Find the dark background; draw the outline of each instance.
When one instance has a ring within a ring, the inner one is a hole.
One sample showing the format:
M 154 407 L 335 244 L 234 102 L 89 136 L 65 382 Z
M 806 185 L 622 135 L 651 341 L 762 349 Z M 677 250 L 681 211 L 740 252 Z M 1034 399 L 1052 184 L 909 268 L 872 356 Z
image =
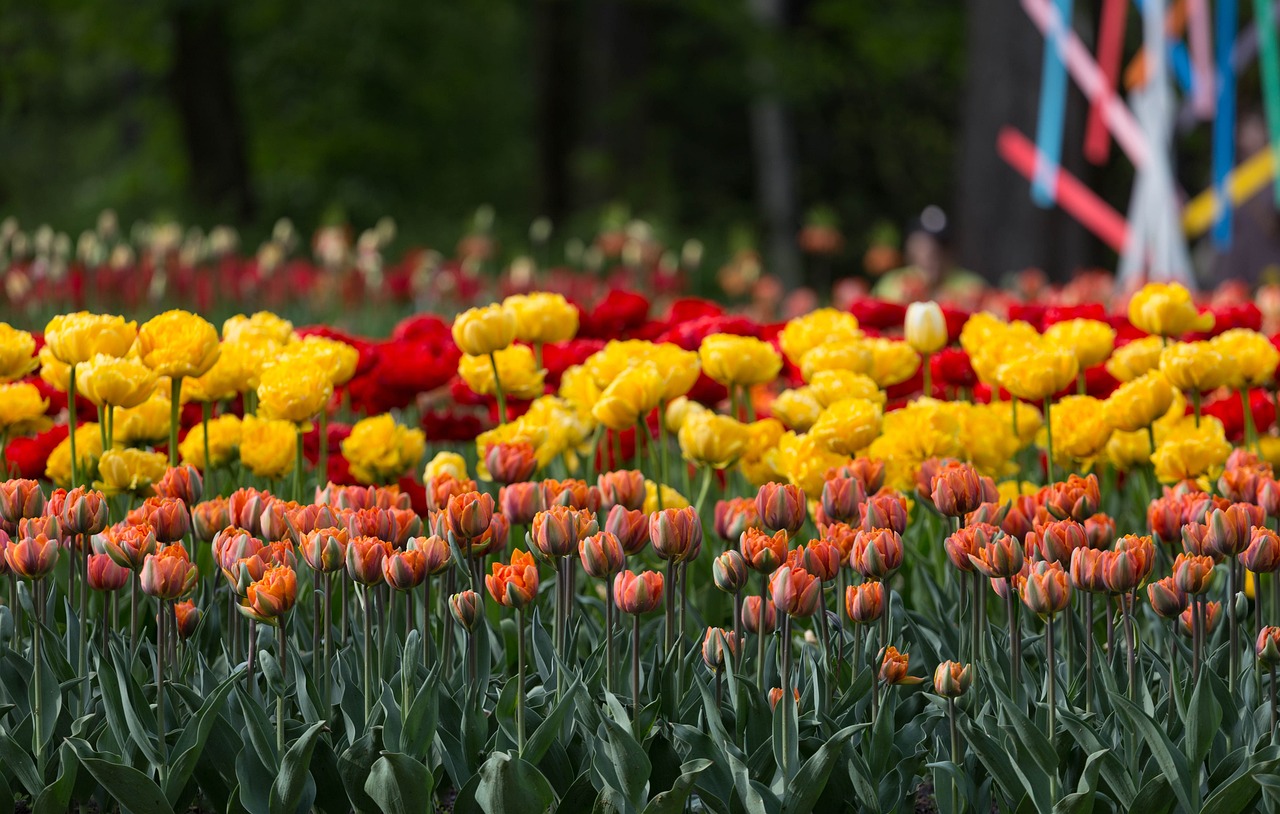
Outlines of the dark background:
M 359 0 L 226 2 L 222 0 L 5 0 L 0 15 L 0 213 L 75 233 L 90 226 L 100 209 L 114 207 L 126 225 L 135 218 L 172 217 L 207 226 L 224 221 L 240 226 L 250 249 L 285 214 L 304 229 L 341 220 L 362 229 L 388 213 L 400 224 L 401 240 L 452 248 L 478 205 L 493 204 L 504 247 L 518 250 L 535 215 L 551 216 L 558 241 L 628 216 L 645 216 L 671 244 L 696 235 L 714 252 L 753 243 L 777 272 L 800 267 L 793 238 L 806 216 L 819 209 L 838 223 L 848 242 L 838 270 L 856 269 L 869 236 L 883 221 L 900 229 L 927 204 L 938 203 L 950 212 L 959 261 L 991 277 L 1035 265 L 1057 276 L 1115 259 L 1062 214 L 1033 207 L 1027 184 L 995 154 L 995 133 L 1009 123 L 1033 138 L 1043 42 L 1015 0 Z M 1106 167 L 1087 166 L 1080 157 L 1085 105 L 1073 88 L 1063 162 L 1124 212 L 1132 173 L 1115 149 Z M 1180 172 L 1193 191 L 1203 187 L 1204 136 L 1181 141 Z M 1077 1 L 1076 30 L 1092 44 L 1098 3 Z M 1140 23 L 1131 11 L 1126 62 L 1136 49 Z

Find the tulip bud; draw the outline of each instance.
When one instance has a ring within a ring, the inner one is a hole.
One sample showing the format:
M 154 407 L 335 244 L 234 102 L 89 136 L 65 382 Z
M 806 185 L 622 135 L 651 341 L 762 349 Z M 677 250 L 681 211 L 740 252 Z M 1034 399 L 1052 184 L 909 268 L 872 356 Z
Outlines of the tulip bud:
M 803 568 L 822 582 L 828 582 L 836 578 L 843 560 L 839 548 L 832 544 L 823 540 L 817 540 L 802 548 L 803 553 L 800 564 Z
M 470 541 L 482 536 L 489 528 L 494 511 L 494 502 L 491 495 L 473 492 L 450 496 L 445 510 L 447 523 L 450 531 L 461 541 Z
M 1027 545 L 1038 549 L 1042 558 L 1047 561 L 1062 564 L 1069 563 L 1074 550 L 1087 547 L 1087 538 L 1083 525 L 1073 520 L 1068 519 L 1046 523 L 1038 526 L 1036 532 L 1027 537 Z
M 180 638 L 185 641 L 193 637 L 199 628 L 203 617 L 202 611 L 191 601 L 174 603 L 174 611 L 177 623 L 177 631 Z
M 627 569 L 618 573 L 614 578 L 613 588 L 615 603 L 624 613 L 637 615 L 649 612 L 655 609 L 661 604 L 664 584 L 663 576 L 660 572 L 646 571 L 636 574 Z
M 771 710 L 774 710 L 783 697 L 783 691 L 781 687 L 770 688 L 768 696 Z M 800 703 L 800 694 L 797 688 L 793 688 L 793 697 L 796 704 Z
M 1274 531 L 1264 526 L 1258 526 L 1253 529 L 1249 546 L 1240 556 L 1240 560 L 1248 570 L 1257 573 L 1270 573 L 1280 569 L 1280 536 Z
M 1166 496 L 1151 501 L 1147 510 L 1147 524 L 1153 535 L 1162 542 L 1169 543 L 1179 539 L 1183 522 L 1183 507 L 1181 499 L 1171 496 Z
M 746 586 L 749 575 L 747 563 L 742 554 L 735 550 L 729 549 L 716 557 L 713 561 L 713 579 L 718 589 L 728 594 L 737 594 Z
M 635 470 L 621 470 L 604 473 L 598 476 L 598 487 L 601 509 L 611 510 L 613 506 L 620 505 L 629 510 L 638 510 L 643 509 L 646 493 L 645 479 L 642 472 Z
M 1050 514 L 1058 520 L 1071 519 L 1081 522 L 1097 513 L 1101 500 L 1097 477 L 1093 473 L 1083 478 L 1073 474 L 1064 481 L 1045 486 L 1040 493 L 1041 501 Z
M 906 530 L 908 519 L 906 503 L 903 497 L 895 493 L 881 493 L 869 497 L 862 509 L 861 527 L 865 532 L 879 528 L 890 529 L 900 534 Z
M 938 665 L 935 671 L 933 679 L 933 686 L 938 695 L 947 698 L 956 698 L 962 696 L 969 688 L 972 682 L 972 666 L 967 664 L 963 665 L 953 661 L 945 661 Z
M 1266 626 L 1260 631 L 1257 639 L 1255 652 L 1259 661 L 1271 668 L 1280 662 L 1280 627 Z
M 1224 497 L 1233 502 L 1257 503 L 1257 492 L 1262 475 L 1260 471 L 1251 467 L 1234 467 L 1228 466 L 1222 473 L 1218 480 L 1218 489 Z
M 89 556 L 87 574 L 89 587 L 94 590 L 102 592 L 112 592 L 123 588 L 128 582 L 132 574 L 131 570 L 117 564 L 106 554 L 93 554 Z
M 866 458 L 856 458 L 851 461 L 826 473 L 826 480 L 835 477 L 855 477 L 862 485 L 864 494 L 869 496 L 879 492 L 883 486 L 885 474 L 885 461 Z
M 425 557 L 424 564 L 427 576 L 433 576 L 442 572 L 449 566 L 451 559 L 451 552 L 447 543 L 438 536 L 433 535 L 426 537 L 418 537 L 411 539 L 408 543 L 408 548 L 422 551 Z
M 259 526 L 261 537 L 265 540 L 274 542 L 288 538 L 292 539 L 293 531 L 288 521 L 288 515 L 300 509 L 300 505 L 294 501 L 274 500 L 267 503 L 259 520 Z
M 260 622 L 274 625 L 293 608 L 297 597 L 297 582 L 295 570 L 285 565 L 272 565 L 266 569 L 261 577 L 248 586 L 245 597 L 237 608 L 241 614 Z
M 601 579 L 608 579 L 621 570 L 625 562 L 625 555 L 617 537 L 607 532 L 600 532 L 585 538 L 579 542 L 579 556 L 585 571 L 591 576 Z
M 822 597 L 820 581 L 801 568 L 784 566 L 773 573 L 770 579 L 771 595 L 776 607 L 792 617 L 808 617 L 817 612 Z
M 477 540 L 472 542 L 470 549 L 470 556 L 483 557 L 506 550 L 510 539 L 510 525 L 507 519 L 501 513 L 494 513 L 488 532 Z
M 15 525 L 20 519 L 39 517 L 43 512 L 46 501 L 38 482 L 30 479 L 13 479 L 0 482 L 0 519 Z
M 559 481 L 552 478 L 541 481 L 541 505 L 544 510 L 558 505 L 570 507 L 579 510 L 594 512 L 600 510 L 600 493 L 597 488 L 588 486 L 583 480 L 569 479 Z
M 161 547 L 157 553 L 147 555 L 139 575 L 139 585 L 144 593 L 162 600 L 171 600 L 176 599 L 190 592 L 195 586 L 198 579 L 198 569 L 191 561 L 185 548 L 177 543 Z
M 1273 518 L 1280 517 L 1280 482 L 1270 475 L 1265 475 L 1260 478 L 1257 488 L 1256 495 L 1257 504 L 1264 510 L 1267 517 Z
M 494 481 L 503 484 L 508 484 L 527 481 L 536 469 L 537 463 L 534 447 L 525 441 L 514 443 L 498 443 L 489 445 L 485 454 L 485 465 Z
M 538 512 L 534 517 L 530 535 L 534 545 L 543 556 L 548 558 L 569 557 L 576 553 L 579 541 L 597 532 L 598 526 L 595 516 L 589 511 L 575 509 L 564 505 L 554 505 L 549 510 Z
M 518 609 L 526 607 L 536 598 L 539 585 L 539 576 L 536 564 L 531 554 L 518 549 L 513 551 L 510 564 L 492 563 L 492 574 L 486 576 L 485 582 L 491 597 L 501 605 Z
M 103 533 L 95 538 L 95 544 L 116 563 L 121 566 L 136 571 L 140 570 L 145 560 L 146 556 L 156 552 L 158 544 L 154 531 L 149 524 L 132 525 L 121 523 L 105 529 Z
M 260 531 L 260 519 L 265 507 L 265 503 L 273 499 L 269 493 L 250 488 L 241 488 L 231 494 L 228 498 L 228 510 L 230 517 L 230 525 L 247 530 L 250 534 L 257 535 Z
M 626 555 L 633 556 L 642 551 L 649 541 L 649 518 L 643 511 L 627 509 L 619 504 L 610 509 L 606 518 L 604 529 L 618 539 Z
M 153 485 L 156 495 L 163 498 L 171 498 L 181 500 L 188 506 L 193 506 L 201 501 L 203 493 L 203 484 L 201 474 L 195 467 L 187 465 L 168 468 L 162 478 Z
M 105 498 L 101 492 L 87 490 L 82 487 L 78 487 L 67 493 L 59 517 L 63 529 L 66 533 L 75 535 L 98 534 L 106 528 L 108 521 L 108 506 Z
M 1106 558 L 1108 554 L 1115 553 L 1086 548 L 1074 549 L 1071 556 L 1069 573 L 1073 585 L 1076 589 L 1088 592 L 1100 593 L 1108 590 L 1105 575 Z
M 1041 561 L 1033 565 L 1025 580 L 1022 590 L 1022 598 L 1027 607 L 1034 612 L 1041 615 L 1052 615 L 1065 609 L 1070 599 L 1071 587 L 1066 573 L 1058 563 Z
M 941 514 L 951 517 L 963 517 L 976 509 L 986 500 L 995 500 L 997 496 L 992 482 L 989 492 L 983 478 L 970 463 L 948 463 L 934 475 L 931 486 L 931 499 Z
M 845 605 L 847 613 L 852 621 L 861 624 L 869 624 L 880 619 L 884 611 L 884 592 L 882 582 L 865 582 L 858 585 L 854 585 L 846 587 Z
M 346 567 L 349 577 L 361 585 L 369 586 L 383 582 L 383 561 L 391 550 L 389 544 L 377 538 L 365 536 L 358 536 L 350 539 L 346 549 Z
M 481 603 L 479 594 L 472 590 L 466 590 L 449 596 L 448 602 L 451 614 L 458 624 L 468 631 L 474 630 L 481 617 Z
M 313 570 L 320 573 L 334 573 L 345 567 L 346 550 L 350 537 L 347 529 L 332 527 L 313 530 L 304 537 L 301 547 L 304 559 Z
M 389 551 L 382 560 L 383 578 L 392 589 L 402 591 L 412 590 L 421 585 L 426 578 L 426 559 L 423 552 L 415 549 L 408 549 L 399 551 Z
M 1208 590 L 1211 581 L 1214 568 L 1214 562 L 1212 558 L 1207 556 L 1191 554 L 1180 554 L 1176 557 L 1173 567 L 1173 580 L 1178 589 L 1190 595 L 1198 595 Z
M 734 633 L 717 627 L 710 627 L 706 630 L 702 647 L 702 654 L 704 662 L 713 673 L 723 668 L 727 653 L 730 658 L 736 653 L 736 638 Z
M 888 646 L 881 654 L 882 659 L 879 674 L 879 680 L 887 685 L 912 684 L 922 683 L 923 679 L 908 675 L 909 665 L 909 654 L 899 652 L 895 646 Z
M 771 574 L 782 565 L 787 556 L 788 538 L 786 530 L 780 530 L 771 536 L 761 529 L 749 528 L 740 537 L 740 550 L 747 564 L 755 571 L 765 574 Z
M 148 523 L 154 529 L 158 541 L 165 544 L 179 542 L 191 531 L 190 517 L 185 504 L 181 500 L 169 498 L 153 497 L 147 499 L 141 506 L 129 513 L 128 518 L 130 523 Z
M 1108 590 L 1113 593 L 1127 593 L 1137 587 L 1140 580 L 1137 567 L 1133 557 L 1129 552 L 1123 551 L 1102 552 L 1103 580 Z
M 842 565 L 847 565 L 859 529 L 844 523 L 835 523 L 818 527 L 823 540 L 829 543 L 839 551 Z
M 969 558 L 971 565 L 982 574 L 992 579 L 1007 579 L 1021 572 L 1025 561 L 1023 543 L 1005 533 L 1001 532 L 994 535 Z
M 220 496 L 200 503 L 193 506 L 190 511 L 191 515 L 193 532 L 198 540 L 208 543 L 212 541 L 217 532 L 230 525 L 230 517 L 228 501 Z
M 1249 504 L 1235 503 L 1224 509 L 1213 509 L 1208 513 L 1206 523 L 1208 530 L 1204 542 L 1222 556 L 1230 558 L 1243 553 L 1250 543 L 1253 527 L 1263 525 L 1261 510 Z
M 518 482 L 503 486 L 499 491 L 499 504 L 502 512 L 510 522 L 522 525 L 529 525 L 540 507 L 541 493 L 540 487 L 537 483 L 529 482 Z
M 948 558 L 954 567 L 963 572 L 967 573 L 973 570 L 971 558 L 975 556 L 1000 534 L 999 529 L 991 525 L 980 523 L 963 527 L 945 539 L 944 545 Z
M 901 537 L 897 532 L 890 529 L 874 529 L 870 531 L 860 531 L 856 537 L 850 557 L 850 565 L 867 579 L 882 580 L 894 572 L 901 566 L 903 558 L 903 546 Z
M 857 478 L 850 476 L 829 479 L 824 483 L 821 502 L 822 510 L 829 520 L 843 523 L 856 522 L 860 517 L 862 504 L 867 500 L 863 485 Z
M 1114 519 L 1107 515 L 1100 513 L 1084 521 L 1084 527 L 1087 546 L 1093 549 L 1102 550 L 1110 549 L 1116 540 L 1116 525 Z
M 245 557 L 254 557 L 263 547 L 263 543 L 258 539 L 245 530 L 232 527 L 228 527 L 216 534 L 212 543 L 212 549 L 215 562 L 226 572 L 236 563 Z M 228 576 L 228 580 L 234 582 L 234 577 Z
M 1190 522 L 1182 526 L 1181 535 L 1184 551 L 1198 555 L 1212 557 L 1215 563 L 1222 559 L 1222 555 L 1208 544 L 1209 533 L 1208 526 L 1202 523 Z
M 760 528 L 760 520 L 754 499 L 737 497 L 716 502 L 714 510 L 714 520 L 717 536 L 727 543 L 737 542 L 747 528 Z
M 40 580 L 52 573 L 57 563 L 60 551 L 57 540 L 49 538 L 44 533 L 10 542 L 4 549 L 4 555 L 10 572 L 17 577 L 29 580 Z
M 1155 564 L 1155 547 L 1152 538 L 1143 535 L 1127 534 L 1115 542 L 1115 551 L 1127 553 L 1130 557 L 1135 571 L 1134 577 L 1136 581 L 1135 586 L 1140 585 L 1150 576 Z
M 1189 596 L 1176 585 L 1174 578 L 1166 577 L 1148 585 L 1147 589 L 1151 606 L 1160 617 L 1168 619 L 1177 618 L 1189 605 Z
M 909 303 L 904 322 L 904 336 L 908 344 L 920 354 L 933 354 L 947 345 L 948 335 L 946 320 L 940 307 L 935 301 Z
M 1215 601 L 1203 604 L 1204 624 L 1204 631 L 1206 636 L 1211 636 L 1220 620 L 1222 607 L 1222 602 Z M 1190 606 L 1179 617 L 1183 633 L 1189 636 L 1193 635 L 1193 615 L 1196 607 Z
M 649 518 L 649 534 L 655 553 L 662 559 L 679 563 L 693 558 L 701 548 L 702 540 L 702 530 L 701 521 L 696 511 L 691 506 L 680 509 L 666 509 L 653 513 Z
M 777 609 L 772 599 L 763 599 L 758 596 L 744 597 L 741 619 L 744 630 L 748 633 L 755 635 L 760 634 L 763 626 L 763 634 L 768 635 L 775 631 L 777 627 Z
M 804 526 L 807 514 L 807 507 L 803 491 L 796 485 L 771 482 L 760 487 L 756 497 L 756 507 L 763 526 L 772 531 L 785 530 L 790 538 Z

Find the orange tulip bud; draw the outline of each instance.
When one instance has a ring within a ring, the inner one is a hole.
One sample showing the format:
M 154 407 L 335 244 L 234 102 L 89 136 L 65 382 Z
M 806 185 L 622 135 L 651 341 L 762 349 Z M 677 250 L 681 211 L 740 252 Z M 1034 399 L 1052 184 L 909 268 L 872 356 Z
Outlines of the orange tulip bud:
M 1069 519 L 1044 523 L 1036 527 L 1036 531 L 1027 537 L 1027 547 L 1038 549 L 1042 558 L 1047 561 L 1064 565 L 1070 563 L 1073 550 L 1088 547 L 1088 540 L 1082 523 Z
M 626 613 L 637 615 L 649 612 L 655 609 L 661 604 L 665 579 L 661 573 L 653 571 L 644 571 L 638 574 L 626 569 L 618 573 L 614 578 L 613 587 L 615 603 L 619 609 Z
M 1025 563 L 1023 543 L 1004 532 L 999 532 L 969 557 L 972 566 L 985 576 L 995 579 L 1009 578 L 1021 572 Z
M 1081 522 L 1097 513 L 1101 500 L 1100 492 L 1097 476 L 1093 474 L 1083 477 L 1072 474 L 1064 481 L 1044 486 L 1039 495 L 1041 502 L 1051 515 L 1058 520 L 1071 519 Z
M 241 488 L 232 493 L 228 498 L 228 510 L 230 517 L 229 525 L 246 530 L 251 534 L 256 535 L 260 532 L 260 519 L 267 502 L 274 499 L 270 493 L 251 488 Z
M 702 654 L 704 662 L 712 672 L 717 672 L 724 666 L 726 655 L 731 658 L 736 652 L 737 648 L 735 633 L 716 627 L 707 627 L 702 646 Z
M 714 509 L 714 523 L 717 536 L 727 543 L 737 542 L 748 528 L 760 528 L 761 524 L 754 499 L 737 497 L 716 502 Z
M 643 509 L 646 493 L 645 479 L 642 472 L 635 470 L 620 470 L 600 474 L 597 481 L 601 510 L 611 510 L 613 506 L 620 505 L 629 510 L 638 510 Z
M 1211 582 L 1215 564 L 1213 559 L 1209 556 L 1190 554 L 1179 554 L 1175 559 L 1172 578 L 1178 589 L 1190 595 L 1197 595 L 1207 591 Z
M 9 570 L 13 575 L 30 580 L 40 580 L 52 573 L 57 563 L 60 551 L 58 541 L 43 534 L 25 537 L 10 543 L 4 548 L 4 554 Z
M 482 616 L 481 600 L 479 594 L 472 590 L 466 590 L 452 595 L 447 599 L 452 617 L 466 630 L 470 631 L 474 629 Z
M 527 481 L 536 469 L 537 463 L 534 447 L 526 442 L 489 444 L 485 454 L 485 465 L 494 481 L 503 484 L 508 484 Z
M 41 516 L 47 500 L 37 481 L 29 479 L 13 479 L 0 482 L 0 519 L 14 525 L 21 519 Z
M 1270 573 L 1280 569 L 1280 536 L 1274 531 L 1264 526 L 1258 526 L 1253 529 L 1249 546 L 1240 556 L 1241 561 L 1249 571 L 1256 573 Z
M 769 690 L 769 701 L 771 709 L 775 709 L 783 697 L 783 692 L 782 688 L 776 687 Z M 798 689 L 793 688 L 793 697 L 796 704 L 799 704 L 801 696 Z
M 1215 508 L 1208 513 L 1206 520 L 1208 528 L 1204 543 L 1224 557 L 1235 557 L 1242 553 L 1249 545 L 1254 526 L 1263 526 L 1265 518 L 1261 509 L 1250 504 L 1234 503 L 1224 509 Z
M 782 566 L 787 556 L 789 539 L 786 530 L 780 530 L 771 535 L 759 528 L 748 528 L 740 537 L 740 550 L 747 564 L 755 571 L 769 575 Z
M 534 517 L 530 534 L 533 544 L 542 555 L 549 559 L 572 556 L 577 550 L 579 541 L 598 532 L 598 525 L 595 515 L 589 511 L 576 509 L 565 505 L 556 504 L 547 510 L 538 512 Z
M 522 525 L 529 525 L 539 509 L 541 501 L 541 489 L 539 484 L 530 482 L 516 482 L 500 487 L 498 501 L 502 512 L 510 522 Z
M 423 552 L 412 549 L 388 552 L 382 562 L 383 577 L 388 585 L 395 590 L 408 591 L 420 586 L 426 578 L 426 558 Z
M 988 479 L 984 479 L 971 464 L 956 462 L 945 463 L 933 476 L 929 493 L 933 503 L 940 513 L 950 517 L 962 517 L 975 510 L 985 501 L 998 499 L 994 484 Z
M 249 585 L 245 598 L 237 608 L 245 616 L 267 624 L 278 625 L 278 620 L 293 608 L 297 597 L 297 582 L 296 573 L 292 568 L 281 565 L 274 565 L 265 570 L 261 578 Z
M 1212 635 L 1221 617 L 1222 603 L 1217 601 L 1205 603 L 1203 608 L 1204 614 L 1204 631 L 1206 636 Z M 1193 635 L 1193 614 L 1196 609 L 1192 606 L 1185 609 L 1179 618 L 1181 623 L 1180 627 L 1185 635 L 1189 636 Z
M 202 611 L 191 601 L 175 603 L 174 610 L 177 623 L 177 630 L 181 639 L 188 640 L 197 632 L 203 617 Z
M 1052 615 L 1064 609 L 1070 600 L 1071 586 L 1066 573 L 1058 563 L 1041 561 L 1034 564 L 1025 579 L 1022 589 L 1022 598 L 1027 607 L 1035 613 L 1043 615 Z
M 198 580 L 198 569 L 191 561 L 185 548 L 177 543 L 161 547 L 157 553 L 147 555 L 140 573 L 140 586 L 146 594 L 164 600 L 176 599 L 190 592 L 195 586 Z
M 963 572 L 967 573 L 975 570 L 970 558 L 976 555 L 1001 533 L 994 525 L 979 523 L 962 527 L 945 539 L 944 545 L 948 558 L 954 567 Z
M 679 509 L 671 508 L 652 513 L 649 518 L 649 536 L 655 553 L 661 558 L 679 563 L 696 558 L 701 549 L 703 538 L 703 532 L 700 518 L 693 506 Z
M 1087 548 L 1080 548 L 1072 551 L 1069 573 L 1073 585 L 1076 589 L 1088 592 L 1100 593 L 1108 590 L 1105 574 L 1107 555 L 1114 553 Z
M 591 576 L 601 579 L 608 579 L 621 570 L 625 562 L 625 555 L 617 537 L 607 532 L 600 532 L 585 538 L 579 542 L 579 556 L 585 571 Z
M 211 542 L 218 532 L 230 525 L 229 503 L 225 498 L 218 497 L 199 503 L 191 508 L 192 527 L 197 539 L 207 543 Z
M 867 497 L 862 481 L 852 476 L 830 478 L 824 483 L 821 501 L 822 512 L 831 521 L 844 523 L 855 522 L 860 519 L 861 508 Z
M 491 495 L 474 491 L 450 497 L 445 510 L 447 523 L 450 531 L 460 541 L 471 541 L 484 535 L 488 530 L 493 516 L 495 505 Z
M 972 684 L 972 669 L 971 665 L 946 660 L 937 666 L 933 679 L 933 686 L 938 695 L 947 698 L 956 698 L 962 696 Z
M 153 528 L 147 523 L 135 525 L 124 523 L 119 523 L 106 529 L 95 539 L 100 548 L 118 565 L 136 571 L 141 569 L 147 556 L 158 551 L 158 542 Z
M 200 473 L 195 467 L 188 465 L 167 468 L 164 475 L 153 486 L 156 495 L 163 498 L 169 498 L 181 500 L 188 506 L 193 506 L 201 501 L 203 493 L 203 482 Z
M 358 583 L 367 586 L 375 585 L 383 581 L 382 562 L 391 551 L 389 543 L 374 537 L 360 536 L 351 538 L 346 549 L 346 568 L 349 576 Z
M 846 587 L 845 604 L 846 612 L 852 621 L 861 624 L 868 624 L 880 619 L 884 611 L 884 595 L 883 584 L 879 582 L 865 582 L 858 585 L 854 585 Z
M 869 531 L 860 531 L 856 536 L 850 556 L 850 565 L 867 579 L 882 580 L 894 572 L 901 566 L 904 556 L 902 539 L 899 533 L 891 529 L 874 529 Z
M 89 587 L 99 592 L 111 592 L 123 588 L 128 582 L 132 574 L 131 570 L 117 564 L 106 554 L 93 554 L 89 556 L 87 574 Z
M 548 509 L 555 506 L 564 506 L 594 513 L 600 509 L 600 494 L 598 489 L 589 486 L 584 481 L 576 479 L 557 480 L 553 479 L 545 479 L 540 484 L 542 509 Z
M 843 560 L 840 550 L 837 546 L 823 540 L 816 540 L 803 548 L 802 567 L 821 581 L 826 582 L 836 579 Z
M 346 550 L 350 537 L 347 529 L 334 527 L 312 530 L 304 536 L 301 546 L 303 558 L 314 571 L 321 573 L 334 573 L 345 567 Z
M 761 626 L 765 635 L 772 633 L 777 627 L 777 609 L 772 599 L 764 599 L 758 596 L 748 596 L 744 600 L 741 618 L 743 627 L 746 632 L 754 635 L 761 633 Z
M 776 607 L 793 617 L 808 617 L 818 612 L 822 597 L 821 582 L 802 568 L 785 566 L 774 572 L 770 580 L 771 595 Z
M 789 537 L 795 535 L 804 525 L 807 515 L 807 504 L 803 491 L 797 485 L 769 482 L 759 488 L 756 498 L 757 512 L 764 528 L 774 531 L 785 530 Z
M 424 555 L 424 566 L 426 570 L 427 576 L 433 576 L 442 572 L 447 569 L 451 561 L 451 552 L 448 545 L 441 537 L 433 535 L 426 537 L 419 537 L 411 539 L 408 544 L 409 548 L 422 551 Z
M 902 496 L 896 493 L 881 493 L 870 496 L 863 506 L 861 514 L 861 527 L 865 532 L 880 528 L 890 529 L 900 534 L 906 530 L 908 519 L 906 502 Z
M 1149 601 L 1156 613 L 1163 618 L 1170 619 L 1175 618 L 1188 608 L 1189 596 L 1179 588 L 1172 577 L 1166 577 L 1147 585 Z
M 881 654 L 882 658 L 878 679 L 888 685 L 914 684 L 922 683 L 923 679 L 909 675 L 909 654 L 899 652 L 895 646 L 888 646 Z
M 155 531 L 158 542 L 165 544 L 179 542 L 191 531 L 190 517 L 185 504 L 181 500 L 173 498 L 152 497 L 147 499 L 142 505 L 129 513 L 128 517 L 129 523 L 149 523 Z
M 1280 627 L 1266 626 L 1259 633 L 1256 643 L 1255 652 L 1259 661 L 1269 666 L 1280 664 Z
M 501 605 L 514 608 L 524 608 L 536 598 L 539 584 L 539 576 L 536 564 L 531 554 L 517 548 L 512 554 L 510 564 L 493 563 L 491 575 L 486 576 L 486 586 L 492 598 Z
M 471 479 L 459 479 L 446 472 L 435 475 L 425 484 L 427 504 L 429 509 L 433 511 L 440 511 L 445 509 L 451 497 L 477 491 L 477 484 Z
M 108 507 L 106 499 L 101 492 L 86 489 L 82 487 L 76 487 L 67 493 L 58 516 L 63 529 L 67 533 L 77 535 L 91 535 L 100 533 L 106 528 L 108 521 Z

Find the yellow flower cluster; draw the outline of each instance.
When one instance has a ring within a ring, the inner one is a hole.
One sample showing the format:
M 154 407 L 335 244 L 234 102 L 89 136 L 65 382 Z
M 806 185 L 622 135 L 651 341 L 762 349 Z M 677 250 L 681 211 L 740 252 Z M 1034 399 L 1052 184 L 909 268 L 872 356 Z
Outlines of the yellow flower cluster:
M 342 443 L 342 451 L 348 462 L 353 476 L 360 482 L 366 484 L 383 484 L 392 482 L 408 472 L 415 470 L 425 451 L 425 436 L 421 429 L 410 429 L 398 424 L 390 414 L 383 414 L 358 421 L 352 428 L 351 434 Z M 246 451 L 242 446 L 242 459 Z

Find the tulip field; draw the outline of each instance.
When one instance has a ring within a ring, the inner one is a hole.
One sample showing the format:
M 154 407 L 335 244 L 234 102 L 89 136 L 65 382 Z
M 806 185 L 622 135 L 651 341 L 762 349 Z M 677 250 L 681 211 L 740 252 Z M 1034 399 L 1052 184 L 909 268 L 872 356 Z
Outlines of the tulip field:
M 1277 430 L 1277 315 L 1228 290 L 1200 298 L 1178 285 L 1154 283 L 1102 305 L 1063 288 L 991 299 L 982 310 L 861 300 L 773 322 L 691 297 L 657 305 L 621 289 L 578 302 L 537 289 L 410 316 L 381 338 L 327 325 L 301 326 L 266 310 L 216 323 L 189 309 L 119 314 L 69 309 L 37 324 L 16 310 L 0 341 L 0 812 L 389 812 L 714 812 L 1248 812 L 1280 809 L 1276 666 L 1280 663 L 1280 434 Z

